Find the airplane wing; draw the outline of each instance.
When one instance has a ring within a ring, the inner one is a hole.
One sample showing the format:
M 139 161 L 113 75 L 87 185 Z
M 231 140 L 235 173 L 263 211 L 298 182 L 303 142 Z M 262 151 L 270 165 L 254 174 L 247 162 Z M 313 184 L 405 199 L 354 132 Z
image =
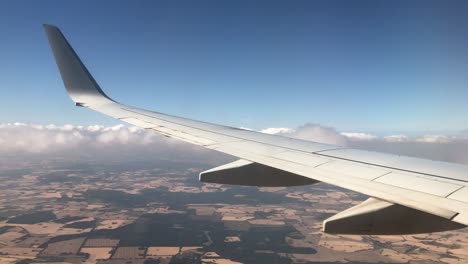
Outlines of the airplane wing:
M 66 89 L 77 106 L 85 107 L 142 128 L 190 143 L 238 157 L 240 160 L 200 173 L 200 180 L 205 182 L 259 186 L 288 186 L 312 184 L 322 182 L 337 186 L 367 195 L 369 199 L 358 205 L 337 214 L 324 221 L 324 231 L 329 233 L 352 234 L 404 234 L 434 232 L 461 228 L 468 224 L 468 166 L 463 165 L 360 150 L 267 134 L 199 121 L 141 109 L 124 105 L 113 100 L 103 92 L 58 28 L 50 25 L 43 25 Z

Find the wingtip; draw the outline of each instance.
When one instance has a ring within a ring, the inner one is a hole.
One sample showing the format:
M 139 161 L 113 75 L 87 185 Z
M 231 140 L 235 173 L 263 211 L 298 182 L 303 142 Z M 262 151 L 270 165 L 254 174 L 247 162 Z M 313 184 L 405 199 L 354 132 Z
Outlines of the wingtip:
M 104 103 L 113 102 L 102 90 L 86 68 L 61 31 L 56 26 L 48 24 L 43 24 L 44 29 L 48 39 L 66 89 L 70 96 L 77 106 L 84 106 L 104 104 Z
M 50 29 L 60 30 L 59 29 L 57 26 L 50 24 L 45 23 L 42 25 L 45 30 Z

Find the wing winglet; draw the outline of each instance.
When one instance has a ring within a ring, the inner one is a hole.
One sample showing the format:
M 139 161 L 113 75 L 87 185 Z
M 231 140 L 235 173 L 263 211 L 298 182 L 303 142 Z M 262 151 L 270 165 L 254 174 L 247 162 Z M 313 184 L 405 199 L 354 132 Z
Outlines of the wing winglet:
M 106 95 L 99 86 L 80 59 L 59 29 L 55 26 L 44 24 L 43 26 L 48 38 L 56 63 L 58 67 L 64 84 L 69 95 L 77 106 L 93 106 L 100 105 L 114 101 Z

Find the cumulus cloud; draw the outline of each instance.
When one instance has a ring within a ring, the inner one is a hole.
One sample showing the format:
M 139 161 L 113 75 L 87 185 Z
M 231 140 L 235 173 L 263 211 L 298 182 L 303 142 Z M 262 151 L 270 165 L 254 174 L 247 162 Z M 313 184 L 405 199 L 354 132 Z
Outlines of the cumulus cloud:
M 98 125 L 90 126 L 83 126 L 65 125 L 61 126 L 53 125 L 42 125 L 18 123 L 7 123 L 5 124 L 0 124 L 0 152 L 23 152 L 38 153 L 80 149 L 88 147 L 91 148 L 97 148 L 129 146 L 136 146 L 178 144 L 173 140 L 164 138 L 155 133 L 136 127 L 131 127 L 120 125 L 106 127 Z
M 319 125 L 315 124 L 306 124 L 299 127 L 290 135 L 293 137 L 300 139 L 312 141 L 320 142 L 328 144 L 343 145 L 347 145 L 346 137 L 337 132 L 334 128 Z
M 260 131 L 261 132 L 269 134 L 273 134 L 291 137 L 306 140 L 324 143 L 330 144 L 341 145 L 346 145 L 346 137 L 337 132 L 334 128 L 309 123 L 299 127 L 295 129 L 291 128 L 286 128 L 282 127 L 278 128 L 267 128 Z
M 468 164 L 468 138 L 462 134 L 458 136 L 438 135 L 431 135 L 409 136 L 401 134 L 397 135 L 380 136 L 359 132 L 339 132 L 332 128 L 313 124 L 306 124 L 295 129 L 283 128 L 280 130 L 276 129 L 263 129 L 262 131 L 272 131 L 279 130 L 275 134 L 318 142 L 339 145 L 353 148 L 376 151 L 423 158 L 451 162 L 465 163 Z
M 87 126 L 65 125 L 44 125 L 17 123 L 0 124 L 0 154 L 23 153 L 37 154 L 64 153 L 84 153 L 91 156 L 95 152 L 104 153 L 109 156 L 127 153 L 139 154 L 149 156 L 183 157 L 194 160 L 214 160 L 222 155 L 212 151 L 174 139 L 167 138 L 151 131 L 136 127 L 121 125 L 107 127 L 99 125 Z M 434 135 L 409 136 L 402 134 L 396 135 L 380 136 L 359 132 L 339 132 L 333 128 L 314 124 L 306 124 L 296 128 L 267 128 L 260 131 L 264 133 L 280 135 L 307 140 L 361 149 L 371 150 L 452 162 L 468 163 L 468 137 L 462 134 L 458 136 Z
M 379 137 L 372 134 L 360 132 L 337 132 L 334 128 L 313 124 L 306 124 L 295 129 L 291 128 L 269 128 L 263 129 L 259 132 L 270 134 L 282 135 L 285 136 L 324 143 L 340 145 L 348 145 L 354 141 L 375 141 L 398 142 L 410 142 L 433 143 L 446 143 L 466 139 L 466 137 L 460 136 L 434 135 L 423 135 L 410 137 L 402 134 Z
M 351 140 L 373 140 L 377 138 L 377 136 L 370 134 L 366 133 L 352 132 L 343 132 L 340 134 Z
M 394 135 L 386 136 L 383 138 L 385 141 L 392 142 L 404 142 L 409 140 L 409 138 L 407 136 L 399 134 L 400 135 Z
M 260 131 L 260 132 L 268 134 L 289 134 L 294 132 L 295 130 L 291 128 L 288 128 L 281 127 L 277 128 L 267 128 Z
M 457 138 L 453 138 L 443 135 L 423 135 L 425 136 L 415 138 L 417 139 L 415 140 L 419 142 L 432 143 L 447 143 L 452 141 Z

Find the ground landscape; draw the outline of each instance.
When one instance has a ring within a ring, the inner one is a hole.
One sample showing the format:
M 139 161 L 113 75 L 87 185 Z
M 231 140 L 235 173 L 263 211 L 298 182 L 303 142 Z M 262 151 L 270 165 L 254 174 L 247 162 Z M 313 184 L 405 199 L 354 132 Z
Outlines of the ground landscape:
M 324 219 L 365 199 L 364 196 L 324 184 L 290 188 L 261 188 L 203 184 L 198 181 L 198 172 L 213 165 L 181 157 L 171 161 L 162 156 L 149 157 L 144 160 L 123 155 L 106 160 L 96 160 L 94 156 L 46 157 L 35 155 L 19 158 L 12 155 L 1 158 L 0 170 L 0 263 L 216 263 L 220 264 L 243 263 L 460 263 L 468 263 L 468 238 L 466 229 L 441 233 L 404 236 L 342 236 L 323 234 L 320 230 Z

